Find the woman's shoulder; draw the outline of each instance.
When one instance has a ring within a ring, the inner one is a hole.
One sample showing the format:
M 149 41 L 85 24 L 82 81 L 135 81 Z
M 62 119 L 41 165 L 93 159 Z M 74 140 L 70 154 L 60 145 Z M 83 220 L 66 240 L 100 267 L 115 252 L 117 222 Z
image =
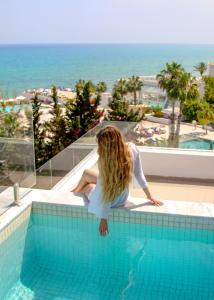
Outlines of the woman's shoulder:
M 128 142 L 126 143 L 128 147 L 132 149 L 136 149 L 136 145 L 132 142 Z
M 127 145 L 129 149 L 134 156 L 135 158 L 135 154 L 136 155 L 138 151 L 136 146 L 133 142 L 129 142 L 128 144 L 127 142 Z

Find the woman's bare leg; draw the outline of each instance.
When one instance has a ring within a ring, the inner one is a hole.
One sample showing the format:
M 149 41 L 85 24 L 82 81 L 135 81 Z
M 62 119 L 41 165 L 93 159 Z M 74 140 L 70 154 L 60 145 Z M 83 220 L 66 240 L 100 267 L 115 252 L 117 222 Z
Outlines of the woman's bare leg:
M 83 188 L 88 184 L 96 184 L 97 180 L 98 172 L 95 170 L 90 169 L 86 169 L 83 173 L 81 178 L 77 186 L 72 190 L 70 191 L 74 192 L 78 192 L 76 193 L 82 192 Z

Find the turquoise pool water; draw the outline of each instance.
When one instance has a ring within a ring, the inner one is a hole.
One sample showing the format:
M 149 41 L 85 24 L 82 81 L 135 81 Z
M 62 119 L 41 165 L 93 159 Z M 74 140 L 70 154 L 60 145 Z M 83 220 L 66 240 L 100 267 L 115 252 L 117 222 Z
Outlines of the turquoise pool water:
M 205 139 L 195 138 L 196 139 L 192 139 L 185 141 L 179 143 L 179 148 L 194 149 L 212 150 L 214 150 L 214 141 Z
M 143 103 L 150 106 L 151 107 L 157 107 L 164 108 L 165 101 L 155 102 L 157 101 L 142 101 Z
M 209 300 L 214 299 L 214 236 L 212 231 L 146 225 L 115 222 L 110 222 L 110 234 L 104 238 L 97 234 L 98 220 L 33 214 L 30 222 L 26 222 L 0 246 L 0 300 L 78 300 L 82 299 L 93 300 L 117 299 L 132 300 L 176 300 L 180 299 Z
M 21 109 L 30 108 L 31 108 L 31 104 L 25 104 L 23 105 L 6 106 L 5 108 L 5 112 L 17 111 Z M 0 105 L 0 112 L 3 112 L 4 111 L 2 107 Z

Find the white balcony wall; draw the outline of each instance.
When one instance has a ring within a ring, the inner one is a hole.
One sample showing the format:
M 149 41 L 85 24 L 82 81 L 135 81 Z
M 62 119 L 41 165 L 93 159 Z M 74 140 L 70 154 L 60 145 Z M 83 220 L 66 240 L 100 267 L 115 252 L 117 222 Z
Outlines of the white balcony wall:
M 166 150 L 160 149 L 138 147 L 141 153 L 141 158 L 145 175 L 161 176 L 168 177 L 186 178 L 214 180 L 214 153 L 207 151 L 197 151 L 165 149 Z
M 214 180 L 214 153 L 207 151 L 195 151 L 167 149 L 156 149 L 152 148 L 138 147 L 139 151 L 140 151 L 143 168 L 145 175 L 148 175 L 164 177 L 171 177 L 183 179 L 187 178 L 190 179 Z M 98 158 L 96 149 L 89 154 L 73 169 L 53 187 L 53 190 L 58 190 L 66 192 L 71 190 L 71 187 L 76 185 L 80 178 L 82 174 L 83 170 L 90 168 L 95 168 Z

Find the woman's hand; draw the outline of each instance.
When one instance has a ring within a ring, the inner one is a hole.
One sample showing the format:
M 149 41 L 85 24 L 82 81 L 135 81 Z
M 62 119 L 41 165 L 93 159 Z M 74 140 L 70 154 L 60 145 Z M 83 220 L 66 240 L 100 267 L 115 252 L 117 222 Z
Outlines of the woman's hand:
M 160 206 L 163 205 L 163 202 L 160 201 L 153 198 L 148 199 L 150 200 L 152 204 L 156 206 Z
M 163 202 L 160 201 L 153 198 L 149 190 L 148 186 L 146 186 L 145 188 L 144 186 L 144 191 L 147 197 L 152 203 L 152 204 L 156 206 L 160 206 L 163 205 Z
M 106 219 L 102 219 L 100 220 L 99 229 L 100 235 L 105 236 L 107 233 L 108 235 L 108 224 Z

